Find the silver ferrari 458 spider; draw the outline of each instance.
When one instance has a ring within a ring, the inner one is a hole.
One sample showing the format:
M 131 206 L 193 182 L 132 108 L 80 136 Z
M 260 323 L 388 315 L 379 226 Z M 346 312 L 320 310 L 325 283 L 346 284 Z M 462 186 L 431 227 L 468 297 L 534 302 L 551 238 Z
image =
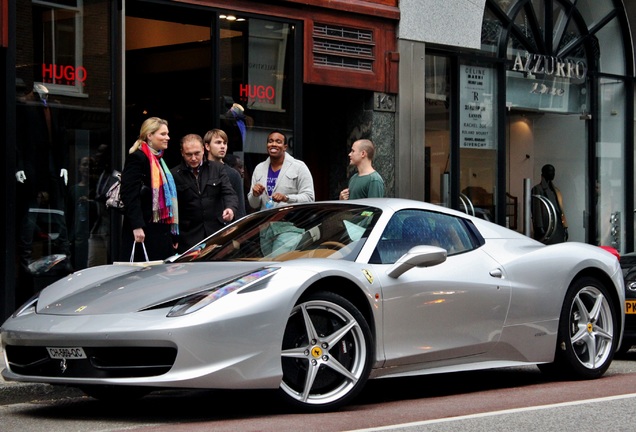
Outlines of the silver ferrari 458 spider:
M 257 212 L 229 225 L 181 255 L 159 263 L 116 264 L 81 270 L 47 287 L 12 315 L 0 328 L 7 364 L 2 376 L 8 380 L 77 386 L 93 397 L 118 399 L 141 395 L 161 388 L 236 389 L 276 389 L 289 403 L 308 411 L 332 410 L 351 401 L 369 379 L 536 364 L 545 372 L 585 379 L 600 377 L 608 368 L 622 336 L 625 295 L 622 272 L 616 257 L 599 247 L 575 242 L 546 246 L 520 234 L 478 218 L 422 202 L 399 199 L 372 199 L 301 204 Z

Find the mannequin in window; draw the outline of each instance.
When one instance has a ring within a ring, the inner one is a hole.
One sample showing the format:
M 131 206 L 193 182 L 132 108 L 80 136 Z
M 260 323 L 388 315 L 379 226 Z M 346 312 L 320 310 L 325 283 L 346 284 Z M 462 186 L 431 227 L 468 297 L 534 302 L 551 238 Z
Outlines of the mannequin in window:
M 538 199 L 532 198 L 532 207 L 533 237 L 538 240 L 546 244 L 554 244 L 564 242 L 568 240 L 568 226 L 563 207 L 563 200 L 561 192 L 553 183 L 556 171 L 553 165 L 547 164 L 542 167 L 541 174 L 541 182 L 532 188 L 532 195 L 539 195 L 548 199 L 556 209 L 555 227 L 551 235 L 547 232 L 549 225 L 549 216 L 545 206 L 540 203 Z
M 228 136 L 228 146 L 231 147 L 233 152 L 244 151 L 244 146 L 246 142 L 248 130 L 253 126 L 253 119 L 245 114 L 245 111 L 242 105 L 232 102 L 230 98 L 226 98 L 226 106 L 230 107 L 221 117 L 222 128 Z
M 67 218 L 69 229 L 69 233 L 72 250 L 72 264 L 75 269 L 82 269 L 87 267 L 89 251 L 89 235 L 92 227 L 95 223 L 97 219 L 97 211 L 95 197 L 95 189 L 97 181 L 95 174 L 96 162 L 91 156 L 84 156 L 78 162 L 78 167 L 79 181 L 69 188 L 67 204 Z
M 92 207 L 96 216 L 94 223 L 91 223 L 90 233 L 88 243 L 88 257 L 87 266 L 89 267 L 106 264 L 111 260 L 109 253 L 110 248 L 111 212 L 105 205 L 107 199 L 106 194 L 108 190 L 116 180 L 115 173 L 117 172 L 112 171 L 110 160 L 110 147 L 106 144 L 100 144 L 93 158 L 95 162 L 96 168 L 95 173 L 96 177 L 95 196 Z
M 17 169 L 15 176 L 18 183 L 18 195 L 23 198 L 22 207 L 23 214 L 19 215 L 21 222 L 19 241 L 19 255 L 21 264 L 27 269 L 31 262 L 47 255 L 56 254 L 64 254 L 68 258 L 60 265 L 56 265 L 56 270 L 63 268 L 67 272 L 70 268 L 70 250 L 65 215 L 64 195 L 68 181 L 68 175 L 66 159 L 67 151 L 64 138 L 65 134 L 60 117 L 60 110 L 55 103 L 50 103 L 48 99 L 48 90 L 43 84 L 35 83 L 32 91 L 20 99 L 16 107 L 17 129 Z M 43 240 L 41 250 L 34 254 L 34 240 Z

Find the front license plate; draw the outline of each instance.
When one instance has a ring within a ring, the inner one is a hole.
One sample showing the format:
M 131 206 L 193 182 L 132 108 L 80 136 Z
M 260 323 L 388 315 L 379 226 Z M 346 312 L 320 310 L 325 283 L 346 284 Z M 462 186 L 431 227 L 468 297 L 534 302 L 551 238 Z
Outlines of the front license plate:
M 625 303 L 625 313 L 628 314 L 636 314 L 636 300 L 626 300 Z
M 48 355 L 53 359 L 64 359 L 68 360 L 75 359 L 85 359 L 87 358 L 84 351 L 82 347 L 47 347 Z

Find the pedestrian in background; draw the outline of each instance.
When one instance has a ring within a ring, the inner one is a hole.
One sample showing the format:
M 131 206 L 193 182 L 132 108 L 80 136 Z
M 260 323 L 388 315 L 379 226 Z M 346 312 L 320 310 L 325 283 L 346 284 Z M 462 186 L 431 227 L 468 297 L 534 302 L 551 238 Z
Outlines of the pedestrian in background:
M 134 244 L 143 243 L 147 252 L 149 260 L 159 260 L 167 258 L 175 253 L 178 231 L 178 208 L 176 188 L 173 177 L 162 158 L 164 151 L 168 148 L 169 138 L 168 121 L 153 116 L 143 122 L 138 139 L 129 150 L 121 176 L 121 198 L 124 204 L 124 216 L 122 234 L 121 261 L 129 261 Z M 135 261 L 145 261 L 143 247 L 135 247 Z
M 207 153 L 208 160 L 220 163 L 225 166 L 224 157 L 227 157 L 228 141 L 228 136 L 222 129 L 212 129 L 205 134 L 204 138 L 204 142 Z M 246 215 L 244 187 L 242 178 L 239 172 L 227 166 L 226 173 L 238 199 L 238 207 L 235 215 L 235 219 L 239 219 Z
M 181 141 L 181 148 L 182 162 L 171 170 L 176 183 L 179 202 L 180 230 L 178 252 L 183 253 L 197 243 L 220 229 L 227 223 L 234 219 L 238 206 L 238 200 L 226 172 L 226 168 L 223 164 L 205 159 L 204 142 L 200 135 L 190 134 L 183 137 Z
M 287 138 L 281 131 L 273 131 L 267 137 L 267 150 L 269 157 L 255 167 L 252 177 L 251 188 L 248 194 L 248 202 L 251 207 L 257 209 L 273 208 L 287 203 L 310 202 L 315 200 L 313 180 L 310 172 L 305 163 L 292 157 L 287 151 Z
M 243 160 L 239 156 L 229 153 L 223 158 L 223 162 L 228 166 L 234 169 L 239 173 L 242 180 L 245 181 L 245 169 Z
M 339 196 L 340 200 L 351 200 L 365 198 L 371 198 L 384 197 L 384 181 L 378 172 L 373 168 L 372 163 L 375 152 L 375 147 L 371 140 L 366 139 L 362 139 L 354 142 L 349 154 L 350 164 L 356 167 L 357 171 L 349 180 L 348 188 L 342 190 Z

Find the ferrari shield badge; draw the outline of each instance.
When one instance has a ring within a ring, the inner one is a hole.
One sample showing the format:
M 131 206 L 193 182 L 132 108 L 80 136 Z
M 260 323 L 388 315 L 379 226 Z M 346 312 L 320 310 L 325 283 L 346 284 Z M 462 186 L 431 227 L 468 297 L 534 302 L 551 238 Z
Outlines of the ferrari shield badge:
M 373 280 L 374 280 L 373 276 L 369 270 L 365 269 L 362 270 L 362 271 L 364 275 L 370 284 L 373 284 Z

